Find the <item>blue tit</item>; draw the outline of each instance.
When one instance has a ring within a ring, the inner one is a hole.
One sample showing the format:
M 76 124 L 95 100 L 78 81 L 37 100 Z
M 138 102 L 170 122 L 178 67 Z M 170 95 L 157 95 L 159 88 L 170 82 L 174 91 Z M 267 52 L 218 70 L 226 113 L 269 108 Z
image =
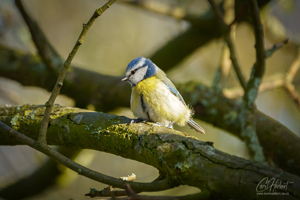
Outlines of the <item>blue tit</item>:
M 133 114 L 137 117 L 143 120 L 150 121 L 161 124 L 169 128 L 173 128 L 173 123 L 183 126 L 187 124 L 198 132 L 204 134 L 205 130 L 195 122 L 192 119 L 193 112 L 186 104 L 184 100 L 172 82 L 167 78 L 166 74 L 149 59 L 142 57 L 138 57 L 131 61 L 126 68 L 126 74 L 122 81 L 127 81 L 131 84 L 132 90 L 130 103 Z

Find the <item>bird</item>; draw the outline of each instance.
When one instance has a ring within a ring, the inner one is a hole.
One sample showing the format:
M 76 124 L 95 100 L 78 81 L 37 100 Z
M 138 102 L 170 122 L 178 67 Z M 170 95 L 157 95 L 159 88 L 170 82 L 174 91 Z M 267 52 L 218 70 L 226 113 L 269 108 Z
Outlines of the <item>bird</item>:
M 180 126 L 184 126 L 187 124 L 198 132 L 204 134 L 205 134 L 205 130 L 192 119 L 193 111 L 185 102 L 183 98 L 174 85 L 167 77 L 165 73 L 150 60 L 144 57 L 137 57 L 130 62 L 127 67 L 125 73 L 125 77 L 120 81 L 128 81 L 132 88 L 130 103 L 130 106 L 133 113 L 139 120 L 153 122 L 172 129 L 174 123 Z

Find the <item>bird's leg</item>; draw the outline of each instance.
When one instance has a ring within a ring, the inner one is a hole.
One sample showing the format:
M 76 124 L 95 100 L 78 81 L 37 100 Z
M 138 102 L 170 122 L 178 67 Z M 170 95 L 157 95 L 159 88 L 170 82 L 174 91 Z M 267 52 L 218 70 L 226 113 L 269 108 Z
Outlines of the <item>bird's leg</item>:
M 174 129 L 173 128 L 173 123 L 175 122 L 171 122 L 168 126 L 168 128 Z
M 163 126 L 165 127 L 165 125 L 159 122 L 155 122 L 157 123 L 154 123 L 154 125 Z
M 140 118 L 136 118 L 138 119 L 132 119 L 130 122 L 130 124 L 135 123 L 144 122 L 146 121 Z

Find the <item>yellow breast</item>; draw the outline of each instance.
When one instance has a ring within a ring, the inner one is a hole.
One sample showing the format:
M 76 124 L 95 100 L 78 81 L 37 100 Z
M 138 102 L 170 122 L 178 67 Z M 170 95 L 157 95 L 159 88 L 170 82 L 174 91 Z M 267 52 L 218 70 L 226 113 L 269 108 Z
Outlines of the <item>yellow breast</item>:
M 153 93 L 157 88 L 159 81 L 156 77 L 150 77 L 140 82 L 134 87 L 132 88 L 131 107 L 132 111 L 135 111 L 140 103 L 140 96 L 142 95 L 145 100 L 147 103 L 151 103 L 151 93 Z
M 159 82 L 159 80 L 155 77 L 154 76 L 146 79 L 145 79 L 137 84 L 134 88 L 135 88 L 136 92 L 143 95 L 148 96 L 148 94 L 156 90 L 157 86 Z
M 148 109 L 148 113 L 151 119 L 155 122 L 159 122 L 167 125 L 171 122 L 174 122 L 180 125 L 184 125 L 189 119 L 191 113 L 188 107 L 179 100 L 161 80 L 154 76 L 144 80 L 140 82 L 134 87 L 132 89 L 131 108 L 135 116 L 142 118 L 143 113 L 141 105 L 141 95 Z

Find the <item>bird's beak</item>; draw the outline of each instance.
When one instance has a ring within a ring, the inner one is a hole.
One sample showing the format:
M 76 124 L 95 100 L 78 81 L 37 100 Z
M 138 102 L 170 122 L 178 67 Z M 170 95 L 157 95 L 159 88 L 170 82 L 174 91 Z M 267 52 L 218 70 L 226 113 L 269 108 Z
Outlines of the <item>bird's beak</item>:
M 125 78 L 121 79 L 121 81 L 127 81 L 129 79 L 127 77 L 123 77 Z

